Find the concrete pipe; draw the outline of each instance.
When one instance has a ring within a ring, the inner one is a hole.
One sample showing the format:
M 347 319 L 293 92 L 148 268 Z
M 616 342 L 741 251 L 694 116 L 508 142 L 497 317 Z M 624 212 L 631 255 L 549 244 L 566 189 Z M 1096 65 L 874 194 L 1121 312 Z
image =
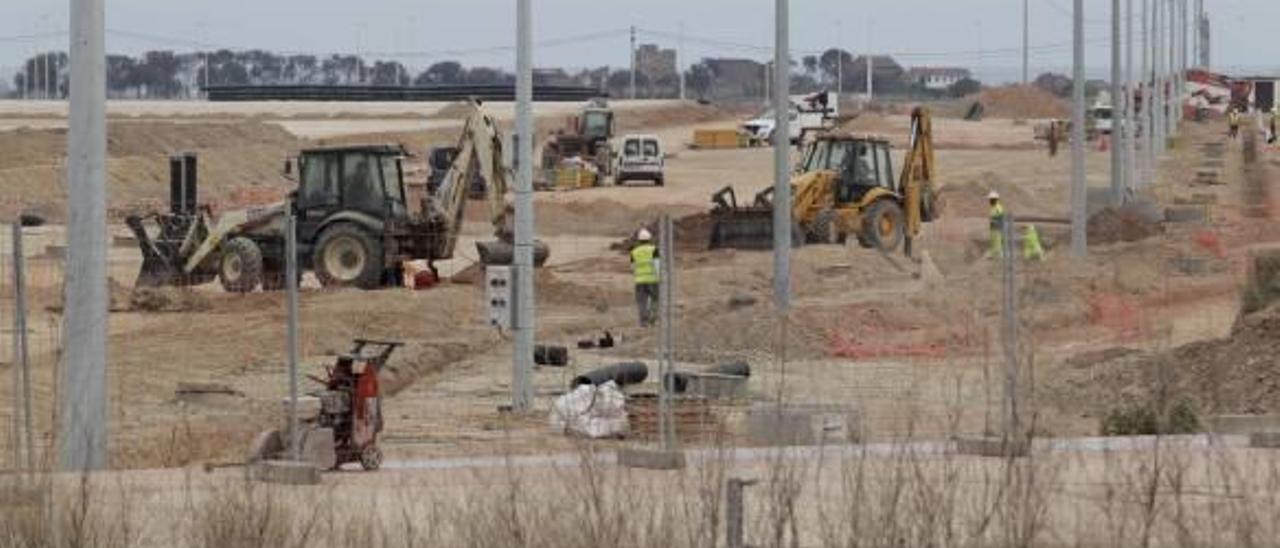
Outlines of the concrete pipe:
M 596 369 L 577 376 L 572 380 L 571 387 L 575 388 L 582 385 L 599 385 L 612 381 L 621 386 L 642 383 L 648 377 L 648 368 L 643 362 L 625 362 Z
M 512 265 L 514 258 L 514 247 L 511 243 L 499 240 L 487 242 L 477 242 L 476 247 L 481 263 L 485 265 Z M 539 240 L 534 243 L 534 265 L 541 268 L 549 258 L 549 246 Z

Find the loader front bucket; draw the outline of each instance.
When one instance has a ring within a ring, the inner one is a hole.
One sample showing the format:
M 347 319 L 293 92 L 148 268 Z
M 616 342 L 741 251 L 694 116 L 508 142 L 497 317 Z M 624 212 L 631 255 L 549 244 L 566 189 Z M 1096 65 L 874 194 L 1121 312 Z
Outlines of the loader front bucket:
M 156 287 L 177 285 L 181 271 L 156 244 L 147 233 L 140 217 L 132 215 L 126 218 L 126 224 L 133 233 L 138 244 L 143 259 L 139 274 L 134 284 L 134 288 L 143 287 Z
M 512 243 L 500 240 L 485 242 L 477 242 L 476 247 L 482 265 L 512 265 L 514 258 L 514 247 Z M 534 255 L 533 259 L 535 267 L 542 267 L 549 258 L 549 247 L 541 241 L 534 241 Z
M 709 249 L 729 249 L 762 250 L 772 249 L 774 242 L 774 226 L 772 209 L 760 208 L 745 208 L 731 211 L 724 211 L 713 213 L 713 223 L 710 236 Z M 803 244 L 803 234 L 798 225 L 793 224 L 791 238 L 793 247 L 798 247 Z

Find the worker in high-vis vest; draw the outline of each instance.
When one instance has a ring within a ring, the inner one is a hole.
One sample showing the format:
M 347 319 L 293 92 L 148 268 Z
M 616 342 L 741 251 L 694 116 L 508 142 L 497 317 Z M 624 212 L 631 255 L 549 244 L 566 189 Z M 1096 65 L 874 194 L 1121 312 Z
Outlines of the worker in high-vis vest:
M 1233 106 L 1228 110 L 1229 138 L 1234 140 L 1238 137 L 1240 122 L 1240 114 L 1238 109 Z
M 1025 260 L 1030 261 L 1042 262 L 1045 258 L 1045 253 L 1036 228 L 1034 224 L 1028 224 L 1024 232 L 1023 241 L 1023 254 Z
M 989 241 L 990 247 L 986 255 L 987 258 L 1002 258 L 1005 252 L 1004 247 L 1004 224 L 1006 220 L 1006 214 L 998 192 L 992 190 L 988 195 L 988 201 L 990 205 L 989 216 Z
M 637 234 L 637 243 L 631 251 L 630 256 L 634 277 L 636 299 L 641 327 L 646 327 L 655 325 L 657 321 L 657 313 L 659 297 L 659 256 L 657 247 L 652 243 L 652 234 L 646 229 L 642 227 Z

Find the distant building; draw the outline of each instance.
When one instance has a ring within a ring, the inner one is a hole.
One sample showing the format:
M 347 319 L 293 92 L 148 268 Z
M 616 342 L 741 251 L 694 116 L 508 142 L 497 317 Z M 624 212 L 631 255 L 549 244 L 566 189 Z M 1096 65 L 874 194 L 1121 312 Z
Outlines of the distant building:
M 908 86 L 918 86 L 928 90 L 937 91 L 946 91 L 958 82 L 965 79 L 971 78 L 971 73 L 968 69 L 951 67 L 913 67 L 906 71 L 903 77 Z
M 638 72 L 645 75 L 651 83 L 665 78 L 677 76 L 676 50 L 672 49 L 662 49 L 655 44 L 642 44 L 636 51 L 636 67 Z
M 536 68 L 532 70 L 533 82 L 538 85 L 561 86 L 568 86 L 578 84 L 575 80 L 569 76 L 565 70 L 560 68 Z
M 876 91 L 890 91 L 900 88 L 902 84 L 902 79 L 905 72 L 902 66 L 895 61 L 890 55 L 876 55 L 871 57 L 873 69 L 874 83 Z M 865 92 L 865 78 L 867 70 L 868 58 L 864 55 L 854 59 L 850 65 L 851 70 L 846 70 L 846 80 L 851 74 L 856 76 L 854 88 Z
M 721 98 L 757 97 L 762 95 L 765 75 L 765 64 L 748 59 L 728 58 L 706 58 L 703 62 L 710 70 L 714 78 L 711 95 Z

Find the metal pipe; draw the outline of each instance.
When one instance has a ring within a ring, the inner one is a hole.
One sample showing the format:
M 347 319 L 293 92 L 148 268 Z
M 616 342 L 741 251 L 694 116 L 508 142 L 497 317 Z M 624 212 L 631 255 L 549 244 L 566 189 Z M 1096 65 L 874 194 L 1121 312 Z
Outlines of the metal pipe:
M 106 248 L 107 242 L 105 175 L 104 167 L 106 148 L 105 99 L 104 0 L 71 0 L 71 91 L 69 115 L 68 161 L 68 244 L 64 283 L 63 339 L 66 345 L 59 395 L 59 464 L 63 471 L 81 471 L 102 469 L 107 465 L 106 394 L 107 342 Z
M 621 386 L 643 383 L 648 375 L 648 368 L 643 362 L 625 362 L 599 368 L 580 374 L 572 379 L 571 386 L 575 388 L 582 385 L 601 385 L 611 381 Z
M 1073 14 L 1073 94 L 1072 117 L 1072 179 L 1071 193 L 1072 207 L 1071 248 L 1073 256 L 1080 259 L 1084 258 L 1087 252 L 1086 217 L 1087 202 L 1086 195 L 1085 163 L 1085 104 L 1085 86 L 1084 13 L 1083 0 L 1075 0 Z
M 514 204 L 515 214 L 514 233 L 515 250 L 513 266 L 516 294 L 514 301 L 515 311 L 512 398 L 512 410 L 527 411 L 532 406 L 533 389 L 529 375 L 533 368 L 532 359 L 535 332 L 533 267 L 534 241 L 534 216 L 532 187 L 533 171 L 532 148 L 533 139 L 532 84 L 532 58 L 533 48 L 531 0 L 517 0 L 518 38 L 517 42 L 516 143 L 517 170 L 514 192 Z

